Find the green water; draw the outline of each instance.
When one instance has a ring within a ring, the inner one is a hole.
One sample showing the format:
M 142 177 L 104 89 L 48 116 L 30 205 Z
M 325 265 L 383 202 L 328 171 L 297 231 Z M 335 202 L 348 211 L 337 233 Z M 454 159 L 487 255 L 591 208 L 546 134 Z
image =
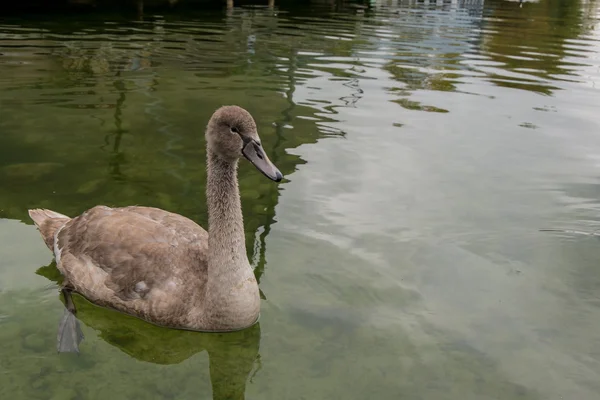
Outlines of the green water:
M 523 3 L 500 1 L 444 3 L 374 2 L 370 8 L 313 3 L 295 8 L 243 7 L 225 10 L 136 15 L 11 15 L 0 20 L 0 399 L 444 399 L 461 400 L 564 399 L 591 400 L 600 398 L 600 243 L 597 237 L 578 233 L 539 231 L 545 228 L 592 232 L 600 229 L 600 15 L 597 2 L 546 0 Z M 56 283 L 60 278 L 50 254 L 27 216 L 27 208 L 43 207 L 74 216 L 95 205 L 149 205 L 180 213 L 206 226 L 204 127 L 214 108 L 233 103 L 247 108 L 255 117 L 266 150 L 287 179 L 279 185 L 269 181 L 244 160 L 239 170 L 249 257 L 259 279 L 263 298 L 260 325 L 234 334 L 203 334 L 162 329 L 75 298 L 85 336 L 80 355 L 56 354 L 56 330 L 63 308 Z

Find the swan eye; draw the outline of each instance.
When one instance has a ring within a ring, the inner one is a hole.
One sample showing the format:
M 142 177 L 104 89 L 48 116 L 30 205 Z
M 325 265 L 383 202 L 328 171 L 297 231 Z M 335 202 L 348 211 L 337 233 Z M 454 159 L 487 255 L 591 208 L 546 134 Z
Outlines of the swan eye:
M 240 133 L 238 129 L 239 128 L 233 127 L 230 128 L 231 132 L 231 133 L 238 134 Z

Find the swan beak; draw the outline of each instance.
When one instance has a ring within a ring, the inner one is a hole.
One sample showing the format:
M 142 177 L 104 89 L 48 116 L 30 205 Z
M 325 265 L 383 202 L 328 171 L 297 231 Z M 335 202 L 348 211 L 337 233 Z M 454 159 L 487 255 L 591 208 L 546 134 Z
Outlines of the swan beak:
M 242 154 L 260 171 L 268 178 L 274 181 L 279 182 L 283 179 L 283 175 L 273 163 L 269 159 L 260 143 L 252 139 L 245 141 L 245 145 L 242 150 Z

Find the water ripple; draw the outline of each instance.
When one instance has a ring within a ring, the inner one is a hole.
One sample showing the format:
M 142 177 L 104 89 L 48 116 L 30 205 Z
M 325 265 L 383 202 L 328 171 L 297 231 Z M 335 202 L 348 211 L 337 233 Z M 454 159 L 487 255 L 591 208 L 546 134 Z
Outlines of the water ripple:
M 124 72 L 142 74 L 149 69 L 160 76 L 160 70 L 173 68 L 198 74 L 199 82 L 191 88 L 204 88 L 201 77 L 234 76 L 239 72 L 253 74 L 253 90 L 280 91 L 281 84 L 287 81 L 291 63 L 295 63 L 293 74 L 298 83 L 326 74 L 328 80 L 341 80 L 345 84 L 360 86 L 361 81 L 373 78 L 366 72 L 376 68 L 389 72 L 394 80 L 405 85 L 398 105 L 414 108 L 410 95 L 416 89 L 452 91 L 482 95 L 460 86 L 484 83 L 549 95 L 570 85 L 597 82 L 598 55 L 598 37 L 594 33 L 594 14 L 583 16 L 576 35 L 558 25 L 559 21 L 535 4 L 517 9 L 505 3 L 498 7 L 484 8 L 483 3 L 475 1 L 423 4 L 401 1 L 398 6 L 381 6 L 368 10 L 351 8 L 316 16 L 298 15 L 281 10 L 275 13 L 263 8 L 236 9 L 219 21 L 212 19 L 196 19 L 171 21 L 157 15 L 144 21 L 121 22 L 109 21 L 87 25 L 59 27 L 48 22 L 35 25 L 3 23 L 0 27 L 0 68 L 7 71 L 0 76 L 0 85 L 4 92 L 20 87 L 57 85 L 58 94 L 65 80 L 85 84 L 91 80 Z M 27 98 L 36 104 L 55 104 L 85 101 L 80 92 L 64 90 L 62 99 L 48 99 L 45 93 L 32 91 Z M 244 84 L 231 81 L 223 89 L 241 91 Z M 9 76 L 14 75 L 19 70 L 17 81 Z

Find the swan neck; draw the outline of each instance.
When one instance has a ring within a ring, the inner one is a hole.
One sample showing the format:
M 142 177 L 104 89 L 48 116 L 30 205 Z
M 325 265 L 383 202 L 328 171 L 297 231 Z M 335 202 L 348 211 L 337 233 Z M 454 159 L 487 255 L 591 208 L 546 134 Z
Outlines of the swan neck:
M 246 251 L 242 211 L 237 176 L 237 160 L 225 160 L 209 149 L 208 153 L 207 200 L 209 219 L 209 275 L 216 273 L 217 275 L 248 266 Z
M 260 298 L 257 282 L 247 257 L 241 205 L 237 177 L 237 160 L 232 161 L 223 159 L 209 149 L 208 156 L 207 202 L 209 215 L 208 270 L 206 289 L 203 305 L 208 323 L 215 329 L 240 329 L 251 325 L 257 320 L 260 307 Z

